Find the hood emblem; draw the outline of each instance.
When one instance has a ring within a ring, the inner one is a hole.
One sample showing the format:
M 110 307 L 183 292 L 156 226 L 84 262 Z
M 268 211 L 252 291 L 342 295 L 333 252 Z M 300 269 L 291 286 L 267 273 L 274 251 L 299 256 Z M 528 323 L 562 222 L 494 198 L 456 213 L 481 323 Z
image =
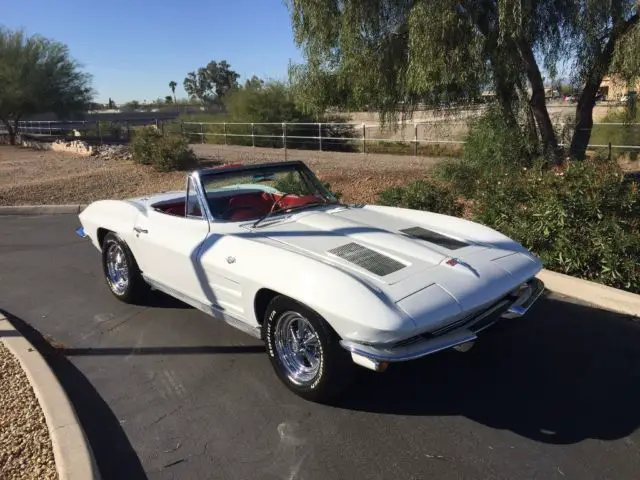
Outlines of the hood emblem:
M 453 258 L 452 258 L 448 260 L 447 259 L 446 264 L 450 266 L 454 266 L 458 264 L 459 263 L 457 259 Z

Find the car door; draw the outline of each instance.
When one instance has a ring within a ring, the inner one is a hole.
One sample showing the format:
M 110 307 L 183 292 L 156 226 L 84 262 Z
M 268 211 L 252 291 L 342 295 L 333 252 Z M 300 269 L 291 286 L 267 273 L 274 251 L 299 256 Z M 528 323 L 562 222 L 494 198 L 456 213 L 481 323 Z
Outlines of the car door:
M 198 252 L 210 229 L 209 221 L 203 214 L 203 210 L 190 179 L 187 186 L 187 213 L 182 216 L 172 215 L 149 209 L 147 213 L 139 215 L 134 229 L 136 233 L 135 238 L 138 263 L 144 275 L 154 282 L 159 283 L 165 289 L 190 298 L 206 305 L 211 305 L 207 294 L 208 286 L 207 281 L 198 265 Z

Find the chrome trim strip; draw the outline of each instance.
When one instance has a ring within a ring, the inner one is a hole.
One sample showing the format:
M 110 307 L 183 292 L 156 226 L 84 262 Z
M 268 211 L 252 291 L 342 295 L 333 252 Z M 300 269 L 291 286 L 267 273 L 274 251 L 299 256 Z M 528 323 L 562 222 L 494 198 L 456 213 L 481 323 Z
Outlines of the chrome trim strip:
M 162 283 L 152 279 L 143 273 L 142 275 L 144 279 L 150 286 L 191 306 L 215 318 L 223 321 L 233 327 L 261 340 L 261 329 L 257 326 L 252 326 L 222 310 L 222 308 L 214 306 L 210 304 L 206 304 L 172 288 Z
M 199 198 L 200 204 L 205 217 L 209 222 L 214 222 L 215 220 L 210 210 L 209 205 L 206 199 L 205 191 L 201 181 L 200 172 L 196 170 L 188 176 L 193 180 L 196 191 Z M 186 199 L 187 192 L 185 194 L 185 210 L 186 208 Z
M 359 343 L 346 340 L 341 340 L 340 345 L 347 350 L 375 361 L 400 362 L 414 360 L 462 344 L 476 340 L 477 336 L 473 333 L 465 329 L 462 329 L 452 333 L 402 347 L 393 348 L 387 348 L 369 345 L 364 345 Z

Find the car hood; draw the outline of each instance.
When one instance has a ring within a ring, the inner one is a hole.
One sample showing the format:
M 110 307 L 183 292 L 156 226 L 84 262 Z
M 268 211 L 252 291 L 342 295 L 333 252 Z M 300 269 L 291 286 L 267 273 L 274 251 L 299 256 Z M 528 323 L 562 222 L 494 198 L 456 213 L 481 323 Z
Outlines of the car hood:
M 463 313 L 479 308 L 503 296 L 536 274 L 541 268 L 541 262 L 520 245 L 495 231 L 473 222 L 442 215 L 387 207 L 366 206 L 307 211 L 259 228 L 263 235 L 287 248 L 293 249 L 356 275 L 369 284 L 385 292 L 391 300 L 411 309 L 412 295 L 420 292 L 423 299 L 427 290 L 432 299 L 437 297 L 445 304 L 453 299 Z

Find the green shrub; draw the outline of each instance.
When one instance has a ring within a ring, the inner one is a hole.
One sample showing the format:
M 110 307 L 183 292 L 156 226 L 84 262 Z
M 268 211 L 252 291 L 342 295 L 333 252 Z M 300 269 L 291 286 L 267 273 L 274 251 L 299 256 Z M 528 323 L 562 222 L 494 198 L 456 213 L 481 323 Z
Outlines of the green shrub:
M 415 180 L 410 182 L 404 187 L 393 187 L 380 193 L 376 203 L 380 205 L 422 210 L 456 216 L 461 216 L 463 209 L 462 205 L 457 202 L 456 198 L 451 189 L 433 182 L 424 180 Z
M 189 147 L 188 140 L 181 136 L 164 136 L 153 127 L 145 127 L 136 133 L 131 142 L 131 149 L 133 154 L 133 158 L 136 163 L 147 165 L 152 165 L 156 170 L 164 172 L 175 170 L 182 170 L 193 168 L 197 163 L 197 159 L 193 150 Z
M 535 160 L 538 146 L 526 134 L 526 128 L 522 125 L 517 123 L 513 125 L 507 123 L 499 110 L 495 107 L 489 107 L 488 111 L 481 117 L 471 124 L 469 130 L 460 160 L 454 161 L 442 162 L 433 169 L 436 177 L 451 183 L 455 190 L 463 193 L 468 198 L 475 198 L 478 185 L 487 179 L 492 179 L 510 172 L 514 172 L 521 168 L 531 168 Z
M 546 268 L 634 292 L 640 294 L 640 201 L 637 185 L 626 179 L 615 161 L 596 159 L 573 163 L 561 170 L 549 170 L 540 165 L 486 180 L 478 186 L 478 201 L 473 213 L 473 220 L 487 225 L 520 242 L 541 257 Z

